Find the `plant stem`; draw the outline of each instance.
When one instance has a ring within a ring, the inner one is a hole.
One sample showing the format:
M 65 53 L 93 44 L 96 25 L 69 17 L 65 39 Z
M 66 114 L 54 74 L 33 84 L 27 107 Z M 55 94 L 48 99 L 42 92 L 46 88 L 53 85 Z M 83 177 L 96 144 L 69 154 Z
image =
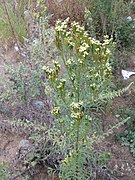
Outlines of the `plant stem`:
M 78 158 L 79 144 L 79 132 L 80 126 L 80 122 L 78 119 L 77 124 L 77 134 L 76 147 L 76 157 L 77 155 L 76 162 L 76 180 L 78 180 L 79 174 L 78 175 L 79 171 L 78 162 Z
M 77 155 L 76 162 L 76 180 L 80 179 L 79 178 L 79 173 L 78 175 L 79 171 L 79 168 L 78 165 L 79 167 L 78 163 L 79 165 L 78 160 L 79 156 L 78 158 L 79 146 L 79 140 L 80 126 L 80 119 L 78 119 L 77 122 L 77 133 L 76 148 L 76 157 Z M 77 78 L 78 82 L 77 96 L 77 100 L 79 104 L 80 98 L 80 85 L 81 71 L 81 67 L 79 67 L 78 74 L 78 78 L 77 76 L 78 80 Z
M 9 23 L 11 28 L 12 33 L 18 47 L 18 48 L 20 52 L 20 47 L 18 42 L 16 34 L 12 24 L 10 16 L 8 10 L 5 0 L 3 0 L 3 3 L 5 10 L 8 20 Z
M 64 64 L 66 68 L 68 75 L 74 89 L 75 90 L 76 90 L 75 86 L 71 78 L 71 75 L 67 66 L 65 62 L 66 57 L 65 59 L 62 51 L 61 53 L 61 56 Z

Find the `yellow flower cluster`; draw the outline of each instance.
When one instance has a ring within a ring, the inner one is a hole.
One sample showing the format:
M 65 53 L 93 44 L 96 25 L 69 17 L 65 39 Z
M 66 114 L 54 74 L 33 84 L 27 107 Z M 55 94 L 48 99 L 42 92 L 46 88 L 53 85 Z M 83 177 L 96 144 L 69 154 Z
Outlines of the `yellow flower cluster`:
M 83 105 L 83 102 L 81 101 L 77 103 L 73 102 L 72 103 L 70 106 L 72 111 L 71 112 L 71 116 L 73 119 L 80 120 L 82 119 L 84 114 L 83 113 L 81 109 Z
M 58 62 L 56 61 L 54 61 L 54 68 L 53 69 L 46 66 L 45 66 L 42 68 L 50 81 L 52 81 L 52 82 L 56 80 L 58 76 L 60 70 L 60 66 Z

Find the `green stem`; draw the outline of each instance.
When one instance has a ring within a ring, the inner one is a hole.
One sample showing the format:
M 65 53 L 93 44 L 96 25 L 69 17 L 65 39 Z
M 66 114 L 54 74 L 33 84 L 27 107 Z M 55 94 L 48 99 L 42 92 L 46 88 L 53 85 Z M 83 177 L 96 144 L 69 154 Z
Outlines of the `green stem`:
M 81 69 L 80 67 L 78 74 L 78 86 L 77 99 L 78 103 L 80 100 L 80 77 L 81 73 Z
M 65 66 L 70 80 L 74 89 L 75 90 L 76 90 L 75 86 L 71 78 L 71 75 L 65 62 L 65 59 L 63 54 L 65 53 L 62 53 L 62 50 L 61 53 L 62 59 Z
M 62 101 L 63 101 L 66 106 L 67 112 L 69 112 L 68 106 L 64 98 L 61 96 Z M 71 120 L 71 117 L 69 113 L 67 113 L 68 118 Z
M 79 176 L 78 172 L 79 174 L 79 166 L 78 168 L 79 165 L 78 160 L 79 156 L 78 158 L 79 146 L 79 140 L 80 126 L 80 119 L 78 119 L 77 122 L 77 133 L 76 148 L 76 157 L 77 155 L 76 162 L 76 180 L 78 180 Z M 80 98 L 80 86 L 81 72 L 81 65 L 79 68 L 77 80 L 78 80 L 77 95 L 77 100 L 79 104 Z
M 78 159 L 79 145 L 79 132 L 80 126 L 80 122 L 81 121 L 77 120 L 77 134 L 76 147 L 76 158 L 77 156 L 76 161 L 76 180 L 78 180 L 79 176 L 78 172 L 79 174 L 79 169 L 78 165 L 79 167 Z
M 70 120 L 71 120 L 71 115 L 70 117 L 68 106 L 65 100 L 62 96 L 63 95 L 59 95 L 61 96 L 61 100 L 63 101 L 66 106 L 67 112 L 68 112 L 67 115 Z M 55 93 L 56 91 L 57 93 L 57 90 L 54 84 L 52 83 L 50 83 L 50 87 L 51 85 Z

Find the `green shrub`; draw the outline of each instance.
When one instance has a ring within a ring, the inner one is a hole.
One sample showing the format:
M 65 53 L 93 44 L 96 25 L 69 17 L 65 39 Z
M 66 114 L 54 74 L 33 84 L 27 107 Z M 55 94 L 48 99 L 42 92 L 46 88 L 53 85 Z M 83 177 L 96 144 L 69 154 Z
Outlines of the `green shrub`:
M 126 129 L 123 133 L 117 134 L 117 137 L 124 146 L 129 146 L 130 150 L 133 155 L 134 159 L 135 157 L 135 130 L 134 126 L 135 122 L 135 114 L 134 109 L 121 109 L 120 111 L 119 109 L 119 114 L 123 117 L 125 118 L 130 117 L 130 119 L 131 120 L 127 121 L 126 125 Z
M 41 76 L 42 74 L 37 72 L 37 71 L 32 69 L 32 67 L 28 64 L 19 63 L 18 67 L 15 68 L 13 65 L 9 64 L 8 63 L 7 70 L 7 74 L 8 72 L 10 82 L 9 82 L 8 86 L 10 86 L 10 96 L 11 100 L 12 98 L 14 99 L 14 103 L 19 103 L 21 102 L 22 104 L 26 103 L 24 104 L 30 103 L 31 99 L 40 94 L 39 86 L 40 86 L 42 82 L 41 80 Z

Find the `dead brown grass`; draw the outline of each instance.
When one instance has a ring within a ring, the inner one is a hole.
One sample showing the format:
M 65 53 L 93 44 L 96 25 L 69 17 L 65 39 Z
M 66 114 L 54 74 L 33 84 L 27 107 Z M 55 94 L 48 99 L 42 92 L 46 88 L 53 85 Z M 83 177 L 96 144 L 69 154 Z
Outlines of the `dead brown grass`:
M 83 23 L 84 19 L 84 5 L 82 0 L 46 0 L 46 4 L 49 14 L 53 14 L 53 15 L 50 19 L 50 23 L 51 25 L 55 25 L 56 21 L 59 19 L 63 20 L 67 18 L 68 17 L 70 17 L 70 21 L 76 21 L 80 23 L 81 24 Z

